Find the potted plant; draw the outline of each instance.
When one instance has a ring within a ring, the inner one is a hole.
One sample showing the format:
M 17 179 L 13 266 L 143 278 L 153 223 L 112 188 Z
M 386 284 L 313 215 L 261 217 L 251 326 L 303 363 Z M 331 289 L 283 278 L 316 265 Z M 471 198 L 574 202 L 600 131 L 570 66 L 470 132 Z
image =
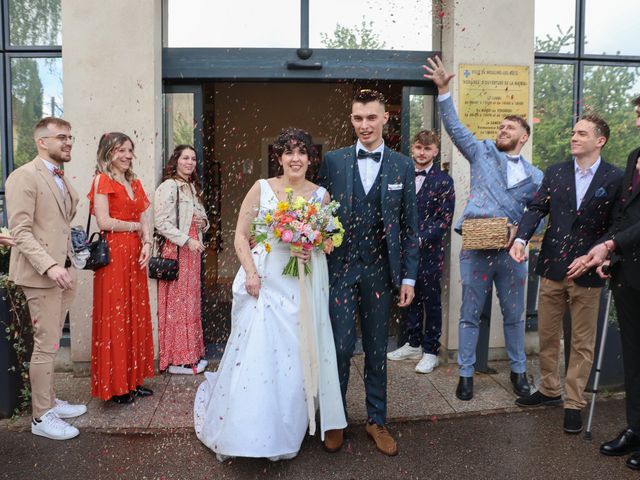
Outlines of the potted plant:
M 31 322 L 25 298 L 21 290 L 9 280 L 8 274 L 10 247 L 6 246 L 0 246 L 0 418 L 6 418 L 18 413 L 28 407 L 30 403 L 30 385 L 28 375 L 28 364 L 33 344 L 33 338 Z M 9 235 L 8 231 L 3 226 L 0 235 Z

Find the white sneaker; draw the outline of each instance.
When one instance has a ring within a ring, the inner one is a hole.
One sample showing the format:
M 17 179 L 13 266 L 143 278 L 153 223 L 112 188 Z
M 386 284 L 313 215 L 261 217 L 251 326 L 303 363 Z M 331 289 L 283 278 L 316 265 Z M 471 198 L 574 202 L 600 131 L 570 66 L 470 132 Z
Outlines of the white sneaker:
M 206 368 L 206 364 L 199 362 L 196 368 L 190 367 L 185 367 L 173 365 L 170 365 L 168 368 L 169 373 L 173 374 L 184 375 L 190 375 L 199 374 L 203 372 Z
M 411 347 L 408 342 L 401 347 L 387 354 L 387 359 L 392 361 L 399 360 L 412 359 L 417 360 L 421 358 L 422 354 L 422 347 Z
M 87 407 L 83 404 L 73 405 L 75 404 L 70 404 L 66 401 L 58 399 L 55 399 L 55 406 L 52 410 L 55 412 L 58 417 L 62 419 L 69 418 L 74 418 L 82 415 L 87 412 Z
M 432 372 L 434 368 L 438 366 L 439 360 L 437 356 L 432 354 L 425 353 L 415 368 L 415 371 L 419 373 L 424 373 L 424 374 Z
M 198 363 L 198 369 L 201 365 L 204 371 L 206 368 L 208 364 L 208 360 L 204 359 L 200 359 Z
M 54 440 L 65 440 L 73 438 L 79 435 L 79 430 L 58 417 L 53 408 L 44 413 L 40 418 L 39 422 L 32 418 L 31 430 L 32 434 L 42 436 Z

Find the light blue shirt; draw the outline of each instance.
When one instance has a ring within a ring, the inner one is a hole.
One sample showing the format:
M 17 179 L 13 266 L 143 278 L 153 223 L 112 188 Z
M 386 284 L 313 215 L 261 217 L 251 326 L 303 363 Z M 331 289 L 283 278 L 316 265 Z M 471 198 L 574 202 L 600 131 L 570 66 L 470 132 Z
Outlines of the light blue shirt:
M 576 208 L 580 208 L 583 199 L 590 185 L 597 170 L 601 163 L 601 157 L 598 157 L 595 163 L 585 170 L 581 170 L 577 162 L 574 157 L 575 180 L 576 194 Z

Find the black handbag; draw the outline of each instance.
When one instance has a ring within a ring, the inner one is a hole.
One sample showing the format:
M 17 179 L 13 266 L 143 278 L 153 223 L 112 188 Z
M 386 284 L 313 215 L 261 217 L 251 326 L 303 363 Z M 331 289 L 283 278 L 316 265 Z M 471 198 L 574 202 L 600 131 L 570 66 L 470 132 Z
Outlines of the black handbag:
M 177 259 L 162 258 L 161 254 L 166 238 L 159 234 L 154 228 L 154 239 L 152 251 L 154 250 L 157 242 L 159 245 L 158 256 L 151 256 L 149 263 L 149 269 L 148 271 L 149 277 L 157 280 L 172 281 L 178 279 L 180 247 L 177 247 Z M 176 181 L 176 225 L 179 230 L 179 186 Z
M 89 241 L 87 247 L 89 251 L 89 256 L 83 269 L 95 271 L 109 264 L 110 262 L 110 256 L 109 247 L 104 232 L 95 232 L 89 237 Z M 91 215 L 90 212 L 87 224 L 87 233 L 89 232 L 90 226 Z M 97 239 L 94 239 L 97 235 Z

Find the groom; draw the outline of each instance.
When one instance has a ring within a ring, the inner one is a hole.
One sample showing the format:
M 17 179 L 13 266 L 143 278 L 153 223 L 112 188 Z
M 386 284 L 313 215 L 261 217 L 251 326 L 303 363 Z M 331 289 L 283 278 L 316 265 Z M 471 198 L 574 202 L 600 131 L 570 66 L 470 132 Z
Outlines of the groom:
M 387 148 L 382 137 L 382 131 L 389 118 L 384 97 L 375 90 L 362 90 L 353 98 L 351 121 L 358 139 L 355 145 L 327 153 L 320 168 L 319 181 L 341 205 L 338 214 L 345 228 L 345 242 L 327 257 L 330 276 L 330 309 L 343 402 L 346 410 L 346 395 L 352 357 L 356 341 L 356 316 L 360 317 L 365 363 L 365 383 L 368 420 L 366 427 L 367 434 L 374 440 L 379 451 L 390 456 L 397 455 L 397 444 L 385 427 L 386 415 L 386 353 L 390 312 L 395 290 L 400 289 L 399 307 L 407 307 L 413 299 L 419 259 L 417 229 L 416 195 L 413 164 L 409 158 Z M 325 449 L 334 452 L 341 448 L 343 441 L 343 430 L 331 430 L 325 433 Z

